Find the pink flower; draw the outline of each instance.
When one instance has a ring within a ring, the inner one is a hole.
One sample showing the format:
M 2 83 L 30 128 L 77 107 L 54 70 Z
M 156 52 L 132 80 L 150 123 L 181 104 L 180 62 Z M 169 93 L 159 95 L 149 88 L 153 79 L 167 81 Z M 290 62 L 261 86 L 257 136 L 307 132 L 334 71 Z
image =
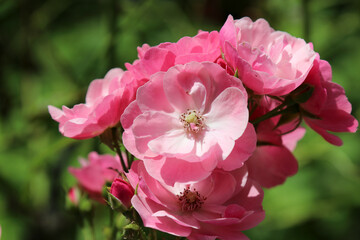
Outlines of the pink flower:
M 132 199 L 133 206 L 140 215 L 145 226 L 175 235 L 186 237 L 190 240 L 201 239 L 210 239 L 215 240 L 215 238 L 240 240 L 243 239 L 249 239 L 241 232 L 254 227 L 264 219 L 264 212 L 262 208 L 263 191 L 257 184 L 248 177 L 246 168 L 244 167 L 231 172 L 227 172 L 219 169 L 213 171 L 211 175 L 205 179 L 198 182 L 188 183 L 177 183 L 172 187 L 164 184 L 151 177 L 146 170 L 143 161 L 135 161 L 128 175 L 127 176 L 132 186 L 138 186 L 137 194 Z
M 209 33 L 209 32 L 200 31 L 195 37 L 183 37 L 176 43 L 171 43 L 167 42 L 151 48 L 149 45 L 145 44 L 140 48 L 138 48 L 138 53 L 139 59 L 132 64 L 125 64 L 126 68 L 133 73 L 135 78 L 141 80 L 145 81 L 149 80 L 151 75 L 161 71 L 166 72 L 171 67 L 178 64 L 184 64 L 193 61 L 201 62 L 206 61 L 215 62 L 221 55 L 218 32 L 214 31 Z
M 119 157 L 106 154 L 107 155 L 100 155 L 95 152 L 91 152 L 88 156 L 88 162 L 84 159 L 79 160 L 82 166 L 81 168 L 74 168 L 70 167 L 69 172 L 78 180 L 79 184 L 93 199 L 103 202 L 102 197 L 102 191 L 104 186 L 106 182 L 111 182 L 118 176 L 118 172 L 122 172 L 123 170 L 121 166 Z M 122 156 L 125 157 L 125 155 Z
M 119 199 L 122 204 L 126 207 L 129 208 L 131 207 L 131 198 L 132 198 L 134 194 L 134 190 L 132 186 L 127 182 L 121 178 L 116 178 L 112 183 L 110 191 L 110 193 L 118 199 Z
M 305 128 L 297 128 L 297 118 L 283 125 L 277 126 L 281 116 L 277 116 L 266 120 L 256 124 L 257 140 L 257 147 L 253 154 L 246 162 L 250 177 L 256 181 L 263 187 L 270 188 L 283 183 L 287 178 L 297 173 L 298 169 L 298 164 L 296 159 L 291 152 L 295 149 L 296 143 L 305 135 Z M 251 119 L 255 119 L 260 116 L 265 114 L 278 105 L 278 103 L 270 98 L 264 98 L 258 103 L 259 105 L 253 112 Z
M 312 95 L 308 101 L 301 105 L 305 122 L 314 130 L 321 135 L 324 139 L 330 143 L 338 146 L 342 145 L 342 140 L 338 137 L 328 132 L 328 131 L 335 132 L 357 132 L 358 122 L 350 113 L 352 109 L 351 105 L 346 96 L 343 88 L 339 85 L 332 82 L 332 74 L 331 67 L 327 61 L 321 60 L 318 56 L 311 71 L 306 79 L 305 83 L 315 87 Z
M 109 70 L 104 79 L 99 79 L 92 81 L 88 89 L 86 97 L 86 103 L 75 105 L 71 110 L 63 105 L 62 110 L 52 106 L 48 107 L 52 118 L 59 123 L 59 130 L 64 136 L 76 139 L 85 139 L 94 137 L 99 135 L 107 129 L 115 126 L 119 123 L 121 115 L 130 102 L 134 99 L 137 87 L 142 84 L 141 82 L 133 81 L 131 74 L 117 68 Z
M 315 53 L 312 49 L 312 46 L 301 39 L 293 37 L 287 33 L 279 31 L 274 31 L 264 19 L 259 19 L 254 22 L 249 18 L 245 17 L 235 21 L 230 14 L 227 20 L 220 32 L 220 39 L 222 48 L 226 62 L 235 70 L 237 70 L 240 78 L 246 86 L 255 91 L 256 94 L 267 94 L 279 96 L 289 93 L 300 85 L 305 79 L 313 64 L 315 57 Z
M 68 191 L 68 192 L 67 196 L 70 201 L 74 206 L 78 206 L 80 199 L 80 193 L 78 188 L 76 187 L 71 187 Z
M 145 161 L 145 165 L 152 176 L 171 185 L 175 180 L 184 182 L 197 180 L 207 177 L 219 163 L 223 169 L 232 170 L 241 166 L 255 148 L 256 140 L 255 132 L 251 124 L 248 123 L 247 94 L 240 80 L 227 74 L 225 70 L 215 63 L 206 62 L 200 63 L 192 62 L 185 65 L 178 65 L 169 69 L 166 73 L 162 72 L 152 75 L 150 81 L 138 89 L 136 100 L 130 104 L 123 114 L 121 121 L 124 129 L 123 140 L 125 147 L 138 158 Z M 225 161 L 229 156 L 231 160 Z

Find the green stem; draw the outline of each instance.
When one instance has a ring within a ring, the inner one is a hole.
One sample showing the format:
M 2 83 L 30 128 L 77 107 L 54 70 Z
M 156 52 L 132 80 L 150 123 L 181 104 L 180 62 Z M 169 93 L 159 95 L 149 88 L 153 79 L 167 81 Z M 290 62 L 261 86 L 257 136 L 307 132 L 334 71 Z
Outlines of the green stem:
M 119 142 L 116 136 L 117 136 L 116 132 L 117 130 L 118 129 L 114 127 L 113 129 L 112 127 L 112 135 L 113 145 L 116 151 L 116 153 L 119 155 L 120 161 L 123 169 L 127 174 L 128 170 L 128 169 L 125 163 L 125 161 L 122 155 L 121 148 L 120 150 Z
M 114 240 L 116 240 L 117 229 L 116 226 L 115 221 L 114 219 L 116 215 L 115 215 L 113 210 L 110 208 L 109 207 L 110 213 L 110 222 L 111 234 L 111 238 L 109 239 Z
M 128 166 L 130 170 L 133 160 L 134 162 L 134 157 L 127 149 L 126 151 L 128 163 Z
M 152 229 L 152 236 L 154 240 L 157 240 L 157 231 L 154 229 Z
M 254 125 L 259 123 L 263 121 L 278 115 L 282 113 L 283 109 L 281 109 L 288 105 L 285 101 L 284 103 L 281 104 L 277 107 L 271 111 L 252 121 L 251 120 L 252 125 L 253 123 Z
M 303 20 L 304 38 L 306 42 L 309 42 L 310 40 L 310 21 L 309 4 L 309 0 L 302 0 L 302 8 Z
M 92 216 L 88 219 L 89 223 L 92 237 L 92 240 L 95 240 L 96 238 L 95 232 L 95 228 L 94 223 L 93 216 Z

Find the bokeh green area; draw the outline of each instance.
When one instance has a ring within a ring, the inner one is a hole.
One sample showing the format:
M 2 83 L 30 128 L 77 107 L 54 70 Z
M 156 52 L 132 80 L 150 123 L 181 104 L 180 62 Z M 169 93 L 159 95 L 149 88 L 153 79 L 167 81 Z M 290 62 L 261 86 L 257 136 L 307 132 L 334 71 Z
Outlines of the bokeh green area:
M 183 36 L 194 36 L 198 30 L 219 30 L 230 13 L 236 18 L 250 16 L 253 20 L 262 17 L 268 20 L 272 27 L 306 39 L 314 43 L 315 50 L 320 53 L 322 59 L 329 61 L 333 69 L 333 80 L 343 86 L 353 106 L 353 115 L 360 120 L 360 2 L 356 0 L 269 0 L 237 1 L 203 0 L 58 0 L 0 0 L 0 98 L 0 225 L 2 229 L 2 240 L 59 239 L 86 239 L 87 232 L 82 231 L 78 219 L 64 207 L 67 189 L 77 183 L 67 170 L 69 166 L 79 166 L 78 157 L 86 157 L 89 152 L 94 150 L 104 153 L 109 151 L 96 139 L 78 141 L 62 137 L 58 130 L 58 124 L 50 119 L 46 105 L 71 106 L 84 101 L 87 88 L 91 80 L 103 77 L 111 67 L 124 67 L 124 62 L 132 62 L 137 56 L 136 47 L 146 43 L 153 45 L 168 41 L 176 41 Z M 345 142 L 342 147 L 332 146 L 308 128 L 305 138 L 299 142 L 295 153 L 300 165 L 299 172 L 280 186 L 273 189 L 265 190 L 264 207 L 267 217 L 259 226 L 245 232 L 252 239 L 324 239 L 328 240 L 347 239 L 360 239 L 360 134 L 339 134 Z M 104 227 L 108 222 L 108 210 L 103 206 L 98 206 L 95 211 L 97 240 L 101 235 Z

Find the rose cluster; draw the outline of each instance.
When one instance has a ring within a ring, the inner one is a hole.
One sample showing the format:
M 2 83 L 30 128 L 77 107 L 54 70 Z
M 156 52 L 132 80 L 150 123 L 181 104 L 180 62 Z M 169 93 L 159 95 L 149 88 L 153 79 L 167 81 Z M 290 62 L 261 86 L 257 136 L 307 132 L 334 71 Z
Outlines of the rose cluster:
M 207 32 L 201 31 L 194 37 L 184 37 L 175 43 L 165 43 L 152 47 L 146 44 L 138 48 L 138 59 L 131 64 L 126 64 L 126 71 L 117 68 L 109 71 L 103 79 L 94 80 L 90 85 L 86 97 L 86 103 L 60 109 L 49 106 L 49 111 L 53 119 L 59 123 L 59 130 L 64 136 L 76 139 L 84 139 L 100 136 L 101 140 L 118 153 L 117 157 L 99 155 L 93 152 L 89 155 L 90 163 L 84 161 L 81 169 L 69 169 L 78 180 L 81 187 L 96 199 L 101 198 L 101 191 L 106 181 L 113 182 L 110 192 L 128 209 L 132 206 L 140 216 L 144 226 L 191 239 L 248 239 L 242 232 L 255 226 L 265 218 L 262 206 L 263 192 L 262 187 L 270 188 L 280 184 L 298 171 L 298 163 L 292 153 L 298 141 L 303 137 L 305 130 L 300 124 L 304 122 L 331 144 L 342 145 L 342 140 L 331 132 L 353 132 L 357 130 L 358 122 L 351 114 L 351 107 L 342 87 L 332 81 L 331 66 L 313 50 L 312 44 L 283 32 L 273 30 L 263 18 L 254 21 L 246 17 L 236 21 L 230 15 L 220 31 Z M 120 149 L 127 149 L 123 154 Z

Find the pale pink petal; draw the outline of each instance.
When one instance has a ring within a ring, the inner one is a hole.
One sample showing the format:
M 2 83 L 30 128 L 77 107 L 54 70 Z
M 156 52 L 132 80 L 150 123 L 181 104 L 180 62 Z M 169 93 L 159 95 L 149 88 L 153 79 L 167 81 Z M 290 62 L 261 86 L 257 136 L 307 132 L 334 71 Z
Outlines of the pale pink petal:
M 189 215 L 176 215 L 168 211 L 161 210 L 161 211 L 156 212 L 151 216 L 158 217 L 167 217 L 171 219 L 178 224 L 182 226 L 198 229 L 200 228 L 199 222 L 191 216 Z
M 241 167 L 244 163 L 252 154 L 255 151 L 257 139 L 255 130 L 252 124 L 248 123 L 248 125 L 241 137 L 236 140 L 235 143 L 234 147 L 229 156 L 224 160 L 219 162 L 217 166 L 219 168 L 221 168 L 227 171 L 231 171 Z
M 181 236 L 188 236 L 192 229 L 178 224 L 171 219 L 166 217 L 158 217 L 152 216 L 153 208 L 151 201 L 146 201 L 148 202 L 141 201 L 138 197 L 134 196 L 132 199 L 132 204 L 137 211 L 142 213 L 141 216 L 144 226 L 147 227 L 157 229 L 174 235 Z
M 90 105 L 93 105 L 98 99 L 108 95 L 109 93 L 109 89 L 108 87 L 110 82 L 109 80 L 105 78 L 104 80 L 102 79 L 94 80 L 90 83 L 86 96 L 86 103 Z
M 121 123 L 123 128 L 126 129 L 131 127 L 135 118 L 142 113 L 139 107 L 138 106 L 136 101 L 131 102 L 129 105 L 124 111 L 124 112 L 121 117 Z
M 283 135 L 282 134 L 282 139 L 283 145 L 289 149 L 290 151 L 294 151 L 298 141 L 303 138 L 304 134 L 305 136 L 306 129 L 302 127 L 300 127 L 290 133 Z
M 229 15 L 225 23 L 221 29 L 219 33 L 220 33 L 220 38 L 221 42 L 223 42 L 228 41 L 232 46 L 236 46 L 237 41 L 236 36 L 237 34 L 236 29 L 234 24 L 234 20 L 232 16 L 233 15 Z
M 204 69 L 204 65 L 199 63 L 194 62 L 191 64 L 184 65 L 179 65 L 172 68 L 165 74 L 164 79 L 164 90 L 168 100 L 171 105 L 181 113 L 186 111 L 187 109 L 194 110 L 203 111 L 206 99 L 206 94 L 209 94 L 206 89 L 208 84 L 208 73 Z
M 213 158 L 207 158 L 201 162 L 190 162 L 180 159 L 169 157 L 164 158 L 157 160 L 148 159 L 144 161 L 146 169 L 152 174 L 150 175 L 160 181 L 162 181 L 168 185 L 173 186 L 177 182 L 183 183 L 192 181 L 196 181 L 201 180 L 209 176 L 211 172 L 207 169 L 202 166 L 207 162 L 212 163 L 212 169 L 214 169 L 217 162 L 212 161 Z
M 212 180 L 215 184 L 213 188 L 213 191 L 208 195 L 206 200 L 206 204 L 210 204 L 215 203 L 220 205 L 228 200 L 234 193 L 236 185 L 236 181 L 232 175 L 228 173 L 217 171 L 215 171 L 212 176 Z
M 191 152 L 194 148 L 194 141 L 188 137 L 186 133 L 183 129 L 178 129 L 180 130 L 174 130 L 165 134 L 162 135 L 150 141 L 149 141 L 148 145 L 151 151 L 155 152 L 156 153 L 164 155 L 169 154 L 185 154 Z
M 264 193 L 260 185 L 256 182 L 249 178 L 247 174 L 244 174 L 246 175 L 242 178 L 242 183 L 246 183 L 239 190 L 239 186 L 238 185 L 238 190 L 236 192 L 229 201 L 226 202 L 226 204 L 239 204 L 246 209 L 250 211 L 250 210 L 255 211 L 262 210 L 262 202 L 264 197 Z M 239 175 L 234 175 L 235 178 Z
M 137 117 L 133 122 L 132 131 L 134 135 L 135 139 L 136 146 L 139 152 L 142 153 L 146 152 L 148 147 L 149 147 L 148 143 L 153 140 L 157 138 L 162 136 L 162 134 L 170 134 L 172 129 L 176 129 L 184 134 L 184 131 L 181 124 L 180 125 L 180 120 L 176 119 L 169 115 L 163 112 L 145 112 Z
M 247 100 L 243 94 L 240 90 L 236 88 L 230 87 L 223 91 L 212 103 L 210 112 L 204 116 L 206 117 L 206 123 L 209 128 L 213 131 L 220 132 L 229 136 L 234 140 L 238 139 L 242 134 L 246 128 L 248 119 Z
M 50 106 L 49 104 L 48 109 L 48 110 L 52 118 L 57 121 L 61 121 L 59 120 L 64 117 L 64 115 L 63 111 L 62 111 L 59 109 L 53 106 Z
M 148 82 L 138 89 L 137 96 L 137 103 L 142 112 L 149 111 L 159 111 L 172 112 L 174 111 L 169 102 L 164 92 L 163 87 L 163 81 L 164 73 L 158 73 L 154 75 L 153 75 L 150 81 Z

